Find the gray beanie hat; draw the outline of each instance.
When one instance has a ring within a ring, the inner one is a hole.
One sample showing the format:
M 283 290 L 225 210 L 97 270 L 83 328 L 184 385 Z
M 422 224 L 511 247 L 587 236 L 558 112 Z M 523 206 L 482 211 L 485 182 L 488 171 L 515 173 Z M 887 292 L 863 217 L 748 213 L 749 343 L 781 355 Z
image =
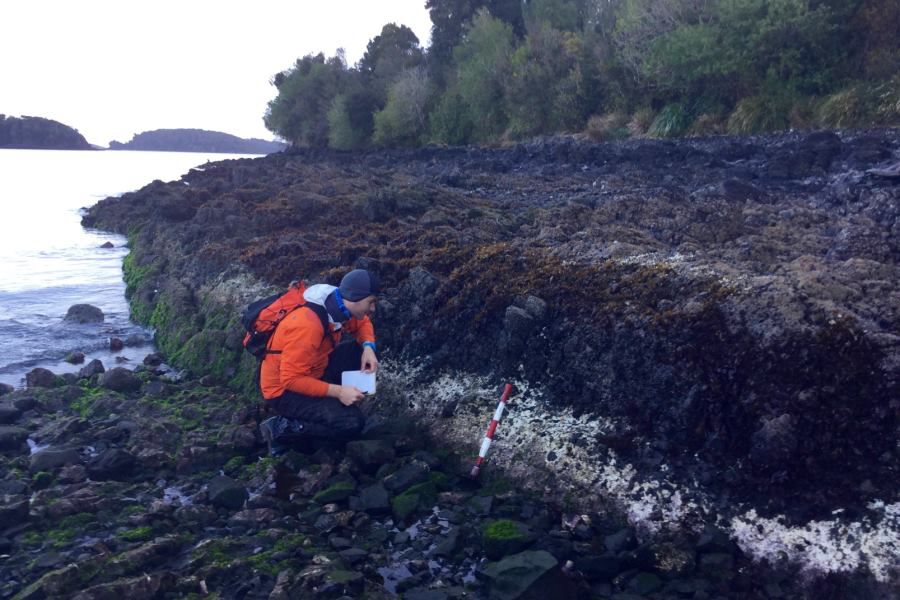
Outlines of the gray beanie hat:
M 339 286 L 340 294 L 344 299 L 355 302 L 372 295 L 377 295 L 380 291 L 378 278 L 375 274 L 363 269 L 355 269 L 344 276 Z

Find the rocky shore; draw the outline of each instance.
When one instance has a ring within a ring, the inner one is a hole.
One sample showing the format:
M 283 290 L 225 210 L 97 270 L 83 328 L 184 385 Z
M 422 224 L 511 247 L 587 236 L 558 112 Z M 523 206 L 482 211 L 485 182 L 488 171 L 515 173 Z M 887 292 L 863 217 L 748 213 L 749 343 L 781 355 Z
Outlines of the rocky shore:
M 416 422 L 433 455 L 436 448 L 471 456 L 494 407 L 500 382 L 515 381 L 518 391 L 492 451 L 488 475 L 513 482 L 517 506 L 526 497 L 552 515 L 549 522 L 585 524 L 580 554 L 568 555 L 539 546 L 556 537 L 513 511 L 484 516 L 522 521 L 538 533 L 528 551 L 548 550 L 568 582 L 599 597 L 781 597 L 785 583 L 793 597 L 890 597 L 897 580 L 900 512 L 897 508 L 898 346 L 900 213 L 896 172 L 900 136 L 893 130 L 597 145 L 562 138 L 500 149 L 430 149 L 360 154 L 308 152 L 210 164 L 170 183 L 155 182 L 137 192 L 98 203 L 85 218 L 85 224 L 129 234 L 132 249 L 124 269 L 134 316 L 156 328 L 158 345 L 172 363 L 251 407 L 253 361 L 241 355 L 238 308 L 297 277 L 333 283 L 353 265 L 378 270 L 387 288 L 375 319 L 384 361 L 376 413 L 390 422 Z M 678 575 L 635 563 L 603 580 L 577 567 L 587 548 L 601 558 L 666 542 L 694 556 Z M 729 545 L 732 569 L 719 587 L 678 591 L 668 583 L 705 575 L 701 537 L 713 523 Z M 630 527 L 638 547 L 609 549 L 606 538 Z M 659 578 L 663 587 L 628 588 L 639 572 Z M 504 598 L 503 585 L 472 591 Z M 446 492 L 476 493 L 456 480 Z M 353 474 L 352 457 L 332 460 Z M 251 417 L 239 423 L 252 435 Z
M 465 476 L 470 461 L 431 443 L 410 421 L 372 417 L 364 438 L 343 449 L 311 446 L 275 459 L 266 456 L 256 432 L 253 406 L 243 395 L 205 380 L 182 379 L 159 365 L 160 356 L 150 355 L 135 371 L 90 364 L 79 374 L 56 378 L 46 372 L 33 372 L 27 389 L 0 396 L 0 448 L 3 454 L 2 505 L 0 509 L 0 597 L 21 599 L 194 598 L 393 598 L 436 600 L 456 598 L 526 598 L 638 600 L 644 598 L 793 598 L 804 592 L 819 597 L 875 597 L 879 590 L 864 579 L 825 579 L 803 589 L 795 567 L 752 562 L 723 531 L 713 528 L 641 542 L 634 527 L 614 511 L 579 512 L 519 489 L 504 477 L 474 481 Z

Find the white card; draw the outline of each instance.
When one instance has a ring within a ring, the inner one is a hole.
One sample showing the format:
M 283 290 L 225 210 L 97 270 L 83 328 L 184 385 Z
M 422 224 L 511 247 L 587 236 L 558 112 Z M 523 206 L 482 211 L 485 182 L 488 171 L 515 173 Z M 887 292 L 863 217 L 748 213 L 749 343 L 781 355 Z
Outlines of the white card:
M 341 385 L 347 385 L 356 387 L 366 393 L 373 394 L 376 392 L 376 373 L 365 373 L 361 371 L 342 371 Z

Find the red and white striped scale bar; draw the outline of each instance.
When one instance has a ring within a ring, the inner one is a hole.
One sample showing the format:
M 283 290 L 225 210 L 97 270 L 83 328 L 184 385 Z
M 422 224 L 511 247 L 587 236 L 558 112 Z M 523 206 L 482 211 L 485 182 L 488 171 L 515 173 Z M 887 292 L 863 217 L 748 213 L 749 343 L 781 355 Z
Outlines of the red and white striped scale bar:
M 502 417 L 504 410 L 506 404 L 512 391 L 512 384 L 506 383 L 502 395 L 494 415 L 490 422 L 481 446 L 477 460 L 471 471 L 470 476 L 474 478 L 478 476 L 480 468 L 483 463 L 494 436 L 497 427 Z

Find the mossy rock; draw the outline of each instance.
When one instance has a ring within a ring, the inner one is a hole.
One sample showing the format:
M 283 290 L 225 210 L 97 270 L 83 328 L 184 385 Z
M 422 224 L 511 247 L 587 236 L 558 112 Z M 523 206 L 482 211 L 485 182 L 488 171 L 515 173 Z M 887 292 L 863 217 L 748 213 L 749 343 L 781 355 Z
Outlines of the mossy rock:
M 406 492 L 393 499 L 391 503 L 395 519 L 399 522 L 403 521 L 418 509 L 420 497 L 417 493 Z
M 482 545 L 486 556 L 491 560 L 498 560 L 506 556 L 518 553 L 524 550 L 534 542 L 536 538 L 528 526 L 520 522 L 504 519 L 488 523 L 482 530 Z
M 339 502 L 346 499 L 356 491 L 355 485 L 350 482 L 339 482 L 319 492 L 312 498 L 313 502 L 320 504 L 326 504 L 335 502 Z

